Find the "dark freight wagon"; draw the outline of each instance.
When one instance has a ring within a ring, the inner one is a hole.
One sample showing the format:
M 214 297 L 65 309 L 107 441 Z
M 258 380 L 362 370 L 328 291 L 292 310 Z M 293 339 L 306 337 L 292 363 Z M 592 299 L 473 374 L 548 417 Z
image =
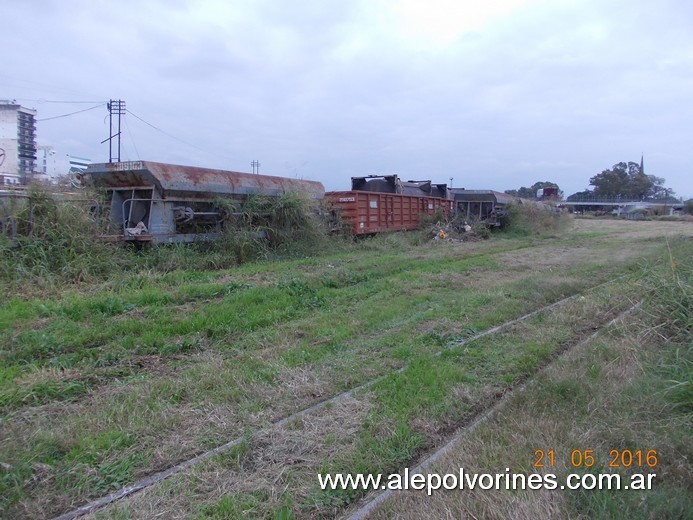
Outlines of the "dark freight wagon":
M 414 181 L 416 180 L 403 181 L 395 174 L 390 175 L 371 175 L 363 177 L 352 177 L 352 191 L 366 191 L 418 196 L 422 196 L 440 198 L 449 198 L 448 189 L 447 184 L 436 184 L 429 180 Z
M 507 215 L 507 205 L 517 201 L 515 197 L 507 194 L 491 190 L 470 190 L 458 189 L 456 190 L 450 190 L 456 205 L 456 211 L 458 215 L 462 215 L 468 222 L 477 221 L 484 221 L 487 226 L 500 226 L 504 217 Z

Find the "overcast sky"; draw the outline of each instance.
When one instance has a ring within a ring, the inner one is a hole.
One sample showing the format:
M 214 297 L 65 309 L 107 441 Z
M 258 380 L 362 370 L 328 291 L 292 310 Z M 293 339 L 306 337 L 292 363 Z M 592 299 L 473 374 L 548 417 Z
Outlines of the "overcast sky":
M 0 70 L 0 99 L 12 99 L 37 110 L 39 144 L 53 144 L 59 153 L 88 157 L 95 162 L 108 161 L 106 105 L 68 117 L 40 120 L 90 108 L 111 99 L 124 99 L 128 111 L 123 124 L 122 160 L 148 160 L 247 171 L 252 160 L 260 160 L 262 173 L 322 181 L 328 190 L 349 189 L 351 176 L 397 172 L 403 179 L 430 179 L 468 188 L 506 190 L 545 180 L 557 182 L 567 195 L 588 187 L 590 177 L 620 161 L 638 161 L 644 152 L 646 173 L 660 176 L 680 196 L 693 196 L 693 2 L 687 0 L 123 0 L 0 0 L 0 42 L 4 65 Z M 67 104 L 52 101 L 90 102 Z

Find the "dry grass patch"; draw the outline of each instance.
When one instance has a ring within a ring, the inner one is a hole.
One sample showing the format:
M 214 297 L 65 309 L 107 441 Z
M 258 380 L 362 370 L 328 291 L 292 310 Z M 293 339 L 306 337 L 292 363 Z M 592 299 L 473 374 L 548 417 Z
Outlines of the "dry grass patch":
M 461 436 L 442 457 L 425 469 L 427 473 L 458 474 L 461 467 L 468 473 L 520 473 L 550 472 L 558 475 L 559 486 L 569 473 L 584 473 L 591 470 L 571 465 L 571 453 L 575 450 L 593 450 L 597 465 L 594 472 L 617 472 L 625 478 L 634 473 L 656 473 L 655 488 L 651 490 L 606 491 L 538 490 L 515 491 L 475 490 L 437 491 L 429 498 L 424 491 L 397 493 L 369 515 L 370 519 L 393 518 L 617 518 L 686 518 L 693 505 L 688 488 L 693 477 L 691 442 L 691 415 L 683 412 L 667 393 L 672 383 L 660 377 L 671 369 L 668 365 L 681 337 L 664 335 L 663 330 L 672 328 L 651 318 L 667 315 L 649 310 L 651 306 L 638 313 L 628 316 L 600 336 L 573 349 L 542 372 L 527 388 L 502 404 L 493 416 L 472 432 Z M 659 461 L 656 466 L 608 468 L 614 450 L 657 450 Z M 537 449 L 555 451 L 555 467 L 534 468 Z M 690 310 L 688 306 L 688 326 L 682 319 L 678 326 L 690 327 Z M 687 290 L 690 298 L 690 279 Z
M 211 517 L 238 518 L 249 516 L 258 518 L 271 517 L 285 508 L 288 499 L 286 489 L 292 487 L 292 503 L 302 503 L 307 516 L 312 516 L 311 485 L 301 486 L 301 482 L 308 483 L 313 481 L 323 461 L 334 451 L 351 451 L 355 448 L 357 432 L 370 409 L 368 394 L 358 398 L 348 397 L 318 412 L 300 417 L 281 428 L 274 427 L 253 433 L 237 448 L 221 454 L 162 483 L 86 517 L 91 520 L 124 516 L 128 518 L 154 518 L 164 514 L 169 518 Z

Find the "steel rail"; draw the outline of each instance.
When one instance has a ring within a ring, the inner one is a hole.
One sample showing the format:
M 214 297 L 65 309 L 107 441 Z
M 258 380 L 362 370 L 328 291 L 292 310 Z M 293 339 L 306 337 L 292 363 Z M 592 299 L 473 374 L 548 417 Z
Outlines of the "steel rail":
M 92 501 L 78 508 L 54 518 L 53 520 L 73 520 L 126 497 L 134 494 L 150 486 L 166 479 L 196 464 L 212 457 L 242 443 L 245 437 L 239 437 L 219 446 L 157 473 L 153 474 L 110 494 Z M 461 340 L 451 343 L 442 350 L 435 353 L 438 357 L 447 350 L 458 347 L 497 332 L 564 304 L 598 288 L 612 283 L 621 277 L 616 278 L 596 285 L 518 317 Z M 333 404 L 352 395 L 368 388 L 394 374 L 400 373 L 408 368 L 409 362 L 399 369 L 389 372 L 367 382 L 322 401 L 302 410 L 293 413 L 282 419 L 271 424 L 268 428 L 281 428 L 296 420 Z
M 409 475 L 422 474 L 435 462 L 453 449 L 461 438 L 473 432 L 482 424 L 489 419 L 503 406 L 515 396 L 526 390 L 532 382 L 536 381 L 536 376 L 544 372 L 563 356 L 572 351 L 588 343 L 597 337 L 602 330 L 613 325 L 638 308 L 641 303 L 636 303 L 605 324 L 601 326 L 591 335 L 575 344 L 566 348 L 555 354 L 550 362 L 546 364 L 530 379 L 519 385 L 515 388 L 505 393 L 492 404 L 481 412 L 468 424 L 459 429 L 448 442 L 414 467 L 409 469 Z M 363 520 L 398 491 L 394 489 L 385 489 L 376 494 L 362 506 L 348 516 L 346 520 Z

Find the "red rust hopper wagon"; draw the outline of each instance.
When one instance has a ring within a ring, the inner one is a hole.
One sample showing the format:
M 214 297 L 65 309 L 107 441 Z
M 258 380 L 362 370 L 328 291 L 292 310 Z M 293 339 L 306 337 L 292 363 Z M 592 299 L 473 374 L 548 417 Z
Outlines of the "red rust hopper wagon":
M 224 211 L 217 206 L 220 198 L 241 202 L 251 195 L 278 196 L 288 192 L 300 192 L 317 201 L 324 197 L 324 186 L 318 182 L 271 176 L 143 161 L 91 164 L 84 175 L 84 180 L 98 188 L 105 189 L 108 201 L 105 209 L 112 229 L 104 238 L 115 240 L 157 242 L 187 242 L 217 237 L 221 229 Z

